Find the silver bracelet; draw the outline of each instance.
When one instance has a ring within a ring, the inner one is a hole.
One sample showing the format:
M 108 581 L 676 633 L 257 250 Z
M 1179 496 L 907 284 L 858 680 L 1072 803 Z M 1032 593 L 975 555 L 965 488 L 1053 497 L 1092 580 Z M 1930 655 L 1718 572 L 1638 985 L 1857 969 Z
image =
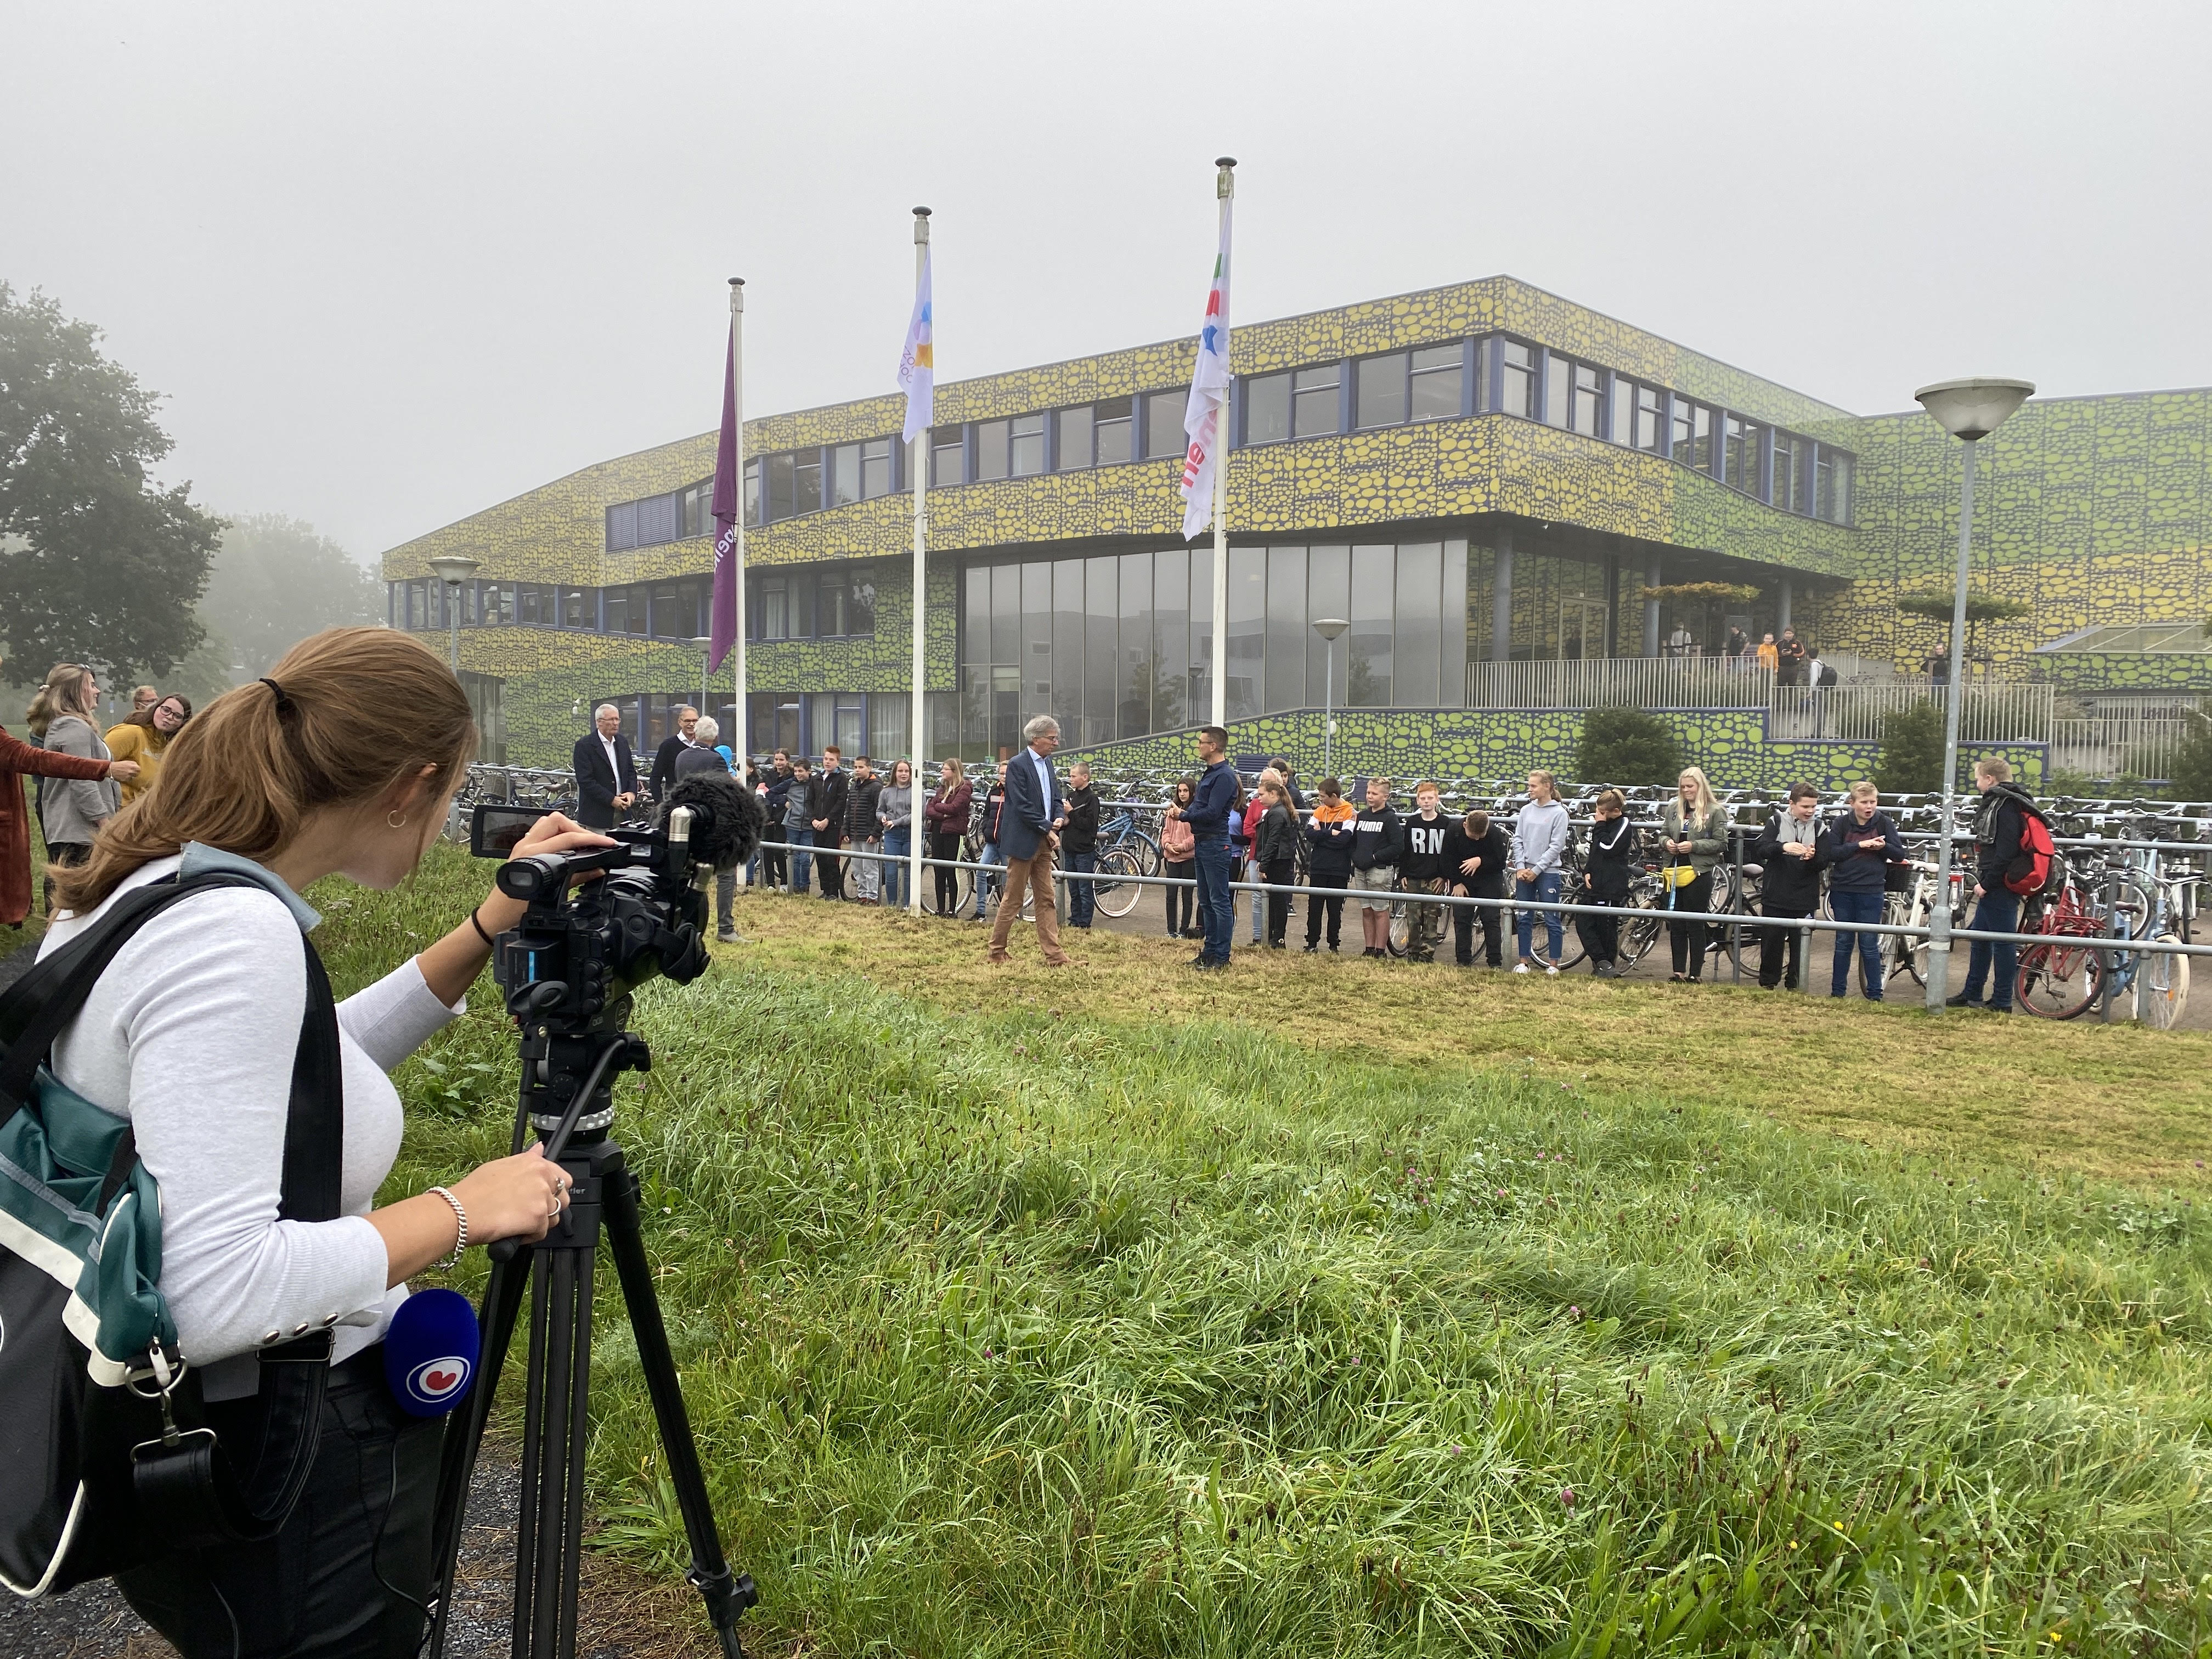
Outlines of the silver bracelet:
M 441 1185 L 431 1187 L 428 1191 L 440 1196 L 453 1208 L 458 1224 L 457 1240 L 451 1255 L 432 1265 L 441 1269 L 451 1268 L 458 1263 L 468 1244 L 469 1224 L 465 1207 L 451 1190 Z

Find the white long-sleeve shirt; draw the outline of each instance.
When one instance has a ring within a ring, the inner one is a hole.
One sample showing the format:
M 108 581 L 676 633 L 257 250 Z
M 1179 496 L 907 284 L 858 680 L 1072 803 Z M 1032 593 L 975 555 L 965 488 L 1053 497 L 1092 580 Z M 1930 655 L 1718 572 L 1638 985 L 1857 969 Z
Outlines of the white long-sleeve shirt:
M 278 1218 L 286 1121 L 306 995 L 303 932 L 320 919 L 270 873 L 228 855 L 188 848 L 191 865 L 255 872 L 268 890 L 223 888 L 187 897 L 146 925 L 121 949 L 51 1054 L 58 1080 L 93 1103 L 131 1119 L 140 1158 L 160 1187 L 163 1232 L 162 1284 L 187 1361 L 200 1367 L 209 1399 L 252 1393 L 258 1377 L 252 1354 L 267 1343 L 335 1320 L 336 1360 L 380 1340 L 406 1288 L 386 1288 L 390 1267 L 382 1237 L 365 1218 L 400 1146 L 403 1110 L 386 1072 L 462 1011 L 438 1001 L 413 960 L 337 1006 L 344 1113 L 340 1218 L 319 1224 Z M 114 896 L 84 917 L 58 921 L 40 945 L 43 957 L 82 930 L 114 903 Z M 176 872 L 186 860 L 173 857 L 147 865 L 120 884 L 118 895 Z

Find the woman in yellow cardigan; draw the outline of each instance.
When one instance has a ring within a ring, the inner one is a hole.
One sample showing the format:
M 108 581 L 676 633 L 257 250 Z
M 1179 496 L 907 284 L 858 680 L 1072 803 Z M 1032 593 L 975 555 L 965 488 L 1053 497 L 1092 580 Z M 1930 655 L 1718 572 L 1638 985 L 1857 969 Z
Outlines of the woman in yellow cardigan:
M 105 740 L 112 758 L 137 761 L 139 769 L 136 777 L 122 784 L 122 804 L 127 805 L 150 788 L 158 775 L 164 750 L 193 713 L 190 701 L 179 695 L 171 694 L 125 720 L 105 733 Z

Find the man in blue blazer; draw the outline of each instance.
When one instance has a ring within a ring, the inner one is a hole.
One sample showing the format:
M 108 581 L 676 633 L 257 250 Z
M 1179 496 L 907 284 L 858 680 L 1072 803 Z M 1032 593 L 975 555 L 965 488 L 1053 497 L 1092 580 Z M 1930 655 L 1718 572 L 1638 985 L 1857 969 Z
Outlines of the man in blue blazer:
M 1011 929 L 1022 908 L 1025 889 L 1035 893 L 1035 917 L 1041 953 L 1048 966 L 1066 966 L 1069 960 L 1060 948 L 1053 884 L 1053 865 L 1064 814 L 1064 796 L 1049 760 L 1059 742 L 1059 725 L 1049 715 L 1032 717 L 1023 730 L 1026 745 L 1004 764 L 1006 797 L 1000 820 L 998 843 L 1006 867 L 1005 883 L 987 957 L 991 963 L 1006 963 Z

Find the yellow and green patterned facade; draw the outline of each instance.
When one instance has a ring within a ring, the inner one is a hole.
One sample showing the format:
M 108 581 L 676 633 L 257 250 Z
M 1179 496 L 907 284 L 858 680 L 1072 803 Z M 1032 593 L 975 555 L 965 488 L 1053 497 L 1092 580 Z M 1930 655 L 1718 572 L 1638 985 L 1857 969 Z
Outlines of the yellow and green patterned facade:
M 1055 714 L 1075 748 L 1163 757 L 1209 705 L 1218 663 L 1239 729 L 1301 741 L 1324 689 L 1341 709 L 1340 770 L 1510 772 L 1558 757 L 1556 713 L 1468 709 L 1470 666 L 1492 659 L 1637 655 L 1793 626 L 1831 660 L 1914 670 L 1940 633 L 1897 602 L 1947 582 L 1955 552 L 1961 447 L 1919 412 L 1860 417 L 1512 279 L 1498 277 L 1237 328 L 1228 483 L 1230 628 L 1212 637 L 1211 538 L 1182 541 L 1180 414 L 1195 345 L 1187 338 L 939 386 L 927 444 L 927 724 L 932 753 L 996 754 L 1031 713 Z M 598 464 L 388 551 L 393 624 L 443 634 L 448 602 L 428 561 L 456 554 L 478 562 L 459 593 L 463 666 L 503 678 L 510 760 L 558 764 L 598 702 L 615 702 L 642 742 L 657 739 L 674 702 L 698 702 L 711 539 L 704 488 L 714 465 L 711 433 Z M 1979 449 L 1974 583 L 2027 605 L 2026 616 L 1977 630 L 1984 672 L 2051 679 L 2072 693 L 2212 691 L 2212 659 L 2184 629 L 2212 614 L 2212 390 L 2033 401 Z M 746 422 L 747 706 L 737 708 L 726 665 L 704 701 L 751 748 L 908 750 L 915 455 L 896 442 L 903 404 L 890 395 Z M 1713 717 L 1711 761 L 1748 784 L 1784 770 L 1862 771 L 1862 755 L 1785 752 L 1735 715 Z M 1333 650 L 1310 627 L 1327 616 L 1351 624 Z

